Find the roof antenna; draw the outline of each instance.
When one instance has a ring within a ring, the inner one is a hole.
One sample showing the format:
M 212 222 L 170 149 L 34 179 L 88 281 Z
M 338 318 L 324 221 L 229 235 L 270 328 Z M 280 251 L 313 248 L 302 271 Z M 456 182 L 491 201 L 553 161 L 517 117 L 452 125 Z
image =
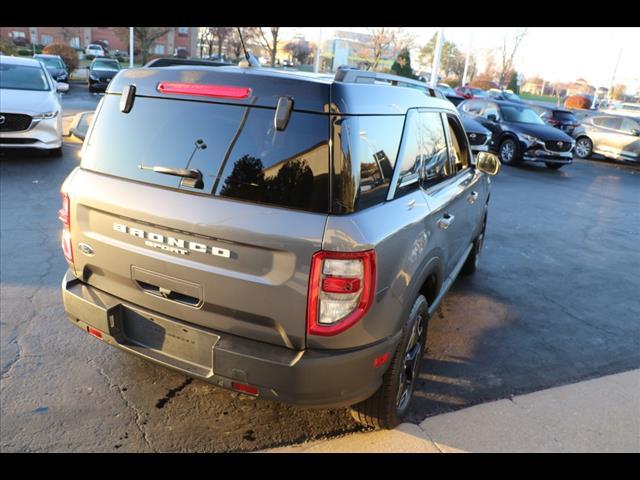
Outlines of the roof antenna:
M 242 62 L 238 65 L 245 67 L 261 67 L 259 62 L 254 55 L 250 54 L 247 50 L 243 38 L 240 27 L 237 27 L 238 34 L 240 39 L 247 63 Z

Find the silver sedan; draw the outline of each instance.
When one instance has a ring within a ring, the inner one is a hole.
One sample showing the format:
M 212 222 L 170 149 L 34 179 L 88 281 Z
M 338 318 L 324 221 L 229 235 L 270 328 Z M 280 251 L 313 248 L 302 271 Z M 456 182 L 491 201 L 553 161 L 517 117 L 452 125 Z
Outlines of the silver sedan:
M 0 60 L 0 149 L 35 148 L 49 151 L 54 157 L 62 154 L 62 109 L 58 92 L 58 86 L 41 62 L 31 58 L 24 58 L 1 55 Z

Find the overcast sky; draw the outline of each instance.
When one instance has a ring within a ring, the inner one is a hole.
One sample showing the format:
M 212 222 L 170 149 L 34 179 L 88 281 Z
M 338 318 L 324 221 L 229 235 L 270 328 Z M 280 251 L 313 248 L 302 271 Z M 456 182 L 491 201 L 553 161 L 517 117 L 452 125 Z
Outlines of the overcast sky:
M 597 87 L 603 86 L 610 87 L 617 59 L 620 54 L 620 59 L 615 78 L 615 83 L 626 83 L 629 91 L 634 92 L 640 87 L 640 28 L 628 27 L 603 28 L 597 27 L 530 27 L 515 60 L 515 69 L 529 77 L 538 75 L 549 81 L 573 81 L 581 77 Z M 493 27 L 444 27 L 445 38 L 456 43 L 462 51 L 466 51 L 467 45 L 471 44 L 472 52 L 481 58 L 488 49 L 500 47 L 505 36 L 513 37 L 518 28 Z M 414 28 L 403 29 L 417 36 L 417 46 L 423 46 L 438 29 L 434 27 Z M 313 27 L 302 28 L 285 28 L 283 33 L 292 34 L 296 32 L 303 33 L 309 41 L 317 41 L 319 28 Z M 323 27 L 323 39 L 336 29 L 359 31 L 367 31 L 361 27 Z

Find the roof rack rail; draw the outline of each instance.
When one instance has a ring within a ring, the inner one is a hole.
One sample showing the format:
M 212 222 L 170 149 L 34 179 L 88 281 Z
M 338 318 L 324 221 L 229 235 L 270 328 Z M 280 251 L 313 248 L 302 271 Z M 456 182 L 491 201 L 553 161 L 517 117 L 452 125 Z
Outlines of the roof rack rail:
M 183 65 L 210 66 L 230 66 L 234 65 L 231 63 L 215 61 L 203 59 L 188 59 L 176 57 L 162 57 L 151 60 L 143 66 L 144 68 L 153 67 L 163 67 Z
M 429 88 L 428 84 L 422 81 L 400 76 L 371 71 L 362 70 L 354 68 L 341 66 L 338 69 L 333 80 L 348 83 L 355 83 L 372 84 L 377 81 L 390 83 L 391 85 L 398 86 L 405 86 L 409 87 L 413 86 L 423 88 Z

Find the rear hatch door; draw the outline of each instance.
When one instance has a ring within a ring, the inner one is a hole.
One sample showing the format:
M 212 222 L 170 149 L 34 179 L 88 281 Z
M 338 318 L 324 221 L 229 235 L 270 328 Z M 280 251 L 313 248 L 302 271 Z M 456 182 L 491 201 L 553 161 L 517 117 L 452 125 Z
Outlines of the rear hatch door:
M 278 96 L 271 90 L 260 96 L 259 78 L 241 77 L 207 79 L 208 83 L 248 86 L 252 94 L 239 101 L 198 96 L 165 95 L 139 81 L 131 112 L 121 112 L 118 76 L 102 101 L 83 150 L 81 166 L 68 187 L 71 198 L 71 228 L 74 246 L 83 243 L 90 246 L 90 255 L 75 247 L 74 271 L 88 283 L 128 302 L 196 325 L 294 349 L 305 348 L 308 276 L 312 254 L 320 249 L 328 209 L 329 121 L 326 113 L 293 110 L 286 131 L 277 131 L 273 123 Z M 202 185 L 196 187 L 177 176 L 159 173 L 149 168 L 158 166 L 173 169 L 193 169 L 202 173 Z M 153 74 L 155 88 L 163 69 L 139 69 L 138 76 Z M 184 72 L 177 78 L 169 80 L 196 80 L 199 72 Z

